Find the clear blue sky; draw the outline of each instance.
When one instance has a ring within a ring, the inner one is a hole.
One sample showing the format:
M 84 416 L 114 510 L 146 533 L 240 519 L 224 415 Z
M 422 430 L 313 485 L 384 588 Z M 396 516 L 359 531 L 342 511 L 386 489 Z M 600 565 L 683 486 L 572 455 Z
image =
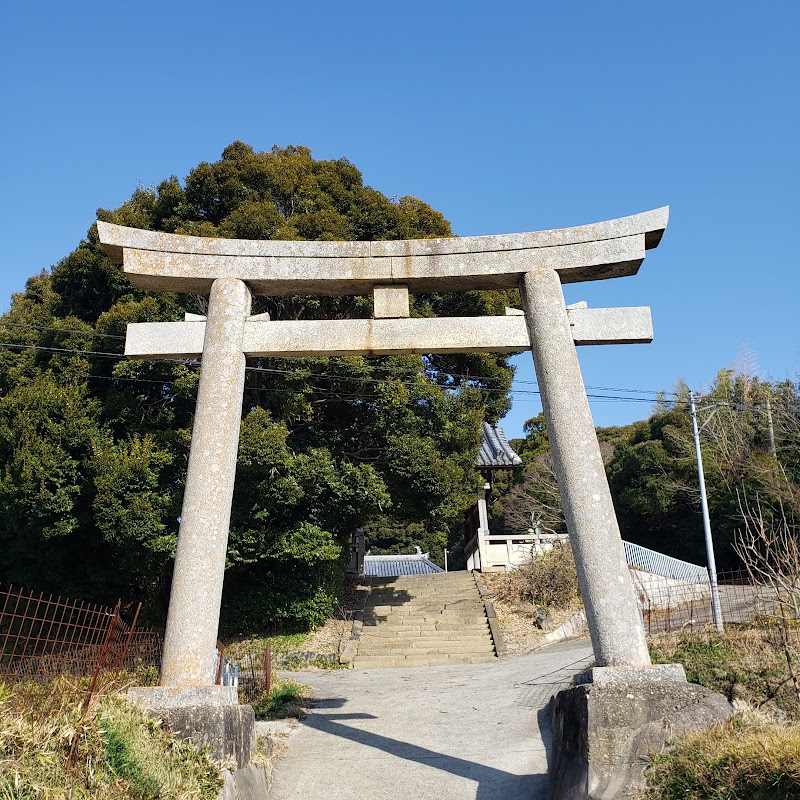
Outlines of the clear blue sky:
M 331 3 L 199 2 L 11 3 L 4 12 L 0 34 L 2 168 L 0 304 L 5 309 L 28 276 L 59 261 L 84 237 L 98 206 L 116 207 L 139 185 L 150 186 L 173 174 L 183 178 L 200 160 L 216 161 L 225 145 L 240 138 L 258 150 L 303 143 L 319 158 L 347 157 L 362 170 L 366 182 L 388 195 L 416 195 L 443 212 L 459 235 L 523 231 L 588 223 L 670 204 L 671 225 L 636 277 L 567 287 L 567 301 L 588 300 L 591 306 L 651 305 L 657 339 L 651 345 L 581 348 L 585 380 L 591 386 L 670 389 L 680 375 L 693 387 L 707 385 L 719 368 L 732 364 L 743 347 L 753 351 L 761 377 L 796 378 L 800 372 L 798 228 L 800 201 L 798 190 L 800 4 L 795 0 L 756 2 L 478 2 Z M 648 404 L 593 401 L 596 424 L 620 424 L 648 415 Z M 535 397 L 519 395 L 505 425 L 510 436 L 520 435 L 522 421 L 539 411 Z M 519 357 L 518 389 L 533 389 L 530 357 Z

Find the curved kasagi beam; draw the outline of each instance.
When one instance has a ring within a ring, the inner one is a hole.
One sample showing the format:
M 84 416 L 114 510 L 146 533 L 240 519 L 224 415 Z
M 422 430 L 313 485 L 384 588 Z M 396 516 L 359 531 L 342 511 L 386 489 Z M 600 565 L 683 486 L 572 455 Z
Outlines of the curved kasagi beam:
M 279 241 L 194 237 L 135 229 L 97 221 L 100 242 L 114 261 L 124 265 L 124 271 L 134 285 L 142 289 L 208 293 L 213 279 L 233 276 L 246 282 L 254 293 L 268 295 L 295 294 L 369 294 L 375 285 L 397 283 L 407 285 L 411 292 L 444 291 L 516 287 L 521 274 L 538 267 L 554 268 L 563 283 L 595 280 L 636 274 L 647 250 L 657 246 L 667 225 L 669 209 L 665 207 L 636 215 L 577 227 L 524 233 L 469 237 L 362 242 Z

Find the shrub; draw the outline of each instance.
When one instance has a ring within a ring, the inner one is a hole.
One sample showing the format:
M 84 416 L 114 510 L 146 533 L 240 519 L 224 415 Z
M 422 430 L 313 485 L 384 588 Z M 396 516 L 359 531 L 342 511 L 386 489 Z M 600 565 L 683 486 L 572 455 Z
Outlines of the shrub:
M 552 549 L 540 555 L 534 555 L 526 562 L 496 582 L 495 591 L 500 600 L 513 603 L 530 603 L 541 607 L 558 609 L 567 607 L 580 597 L 577 574 L 571 547 L 567 544 L 556 544 Z
M 265 568 L 257 580 L 251 576 L 232 574 L 226 576 L 220 624 L 223 632 L 230 634 L 270 630 L 295 631 L 306 631 L 324 623 L 332 614 L 342 591 L 343 570 L 337 562 L 321 564 L 316 568 L 295 565 L 291 572 Z
M 274 682 L 269 692 L 252 703 L 256 717 L 260 719 L 268 719 L 301 718 L 304 714 L 304 710 L 309 702 L 309 692 L 308 687 L 293 680 L 285 680 L 278 678 L 274 678 Z

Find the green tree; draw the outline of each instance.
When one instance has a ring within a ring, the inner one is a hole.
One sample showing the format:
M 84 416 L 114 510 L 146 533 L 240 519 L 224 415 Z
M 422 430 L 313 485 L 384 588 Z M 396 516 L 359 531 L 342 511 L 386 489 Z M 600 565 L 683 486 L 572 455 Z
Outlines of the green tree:
M 3 513 L 0 517 L 0 541 L 10 543 L 14 557 L 0 565 L 0 578 L 102 599 L 145 595 L 161 603 L 171 568 L 190 440 L 198 373 L 197 362 L 125 361 L 121 356 L 128 322 L 180 320 L 186 311 L 203 311 L 203 297 L 136 290 L 99 246 L 94 225 L 83 242 L 50 271 L 30 279 L 0 322 L 0 425 Z M 463 356 L 402 356 L 386 358 L 251 359 L 248 371 L 224 604 L 249 624 L 311 624 L 329 611 L 339 586 L 348 536 L 357 525 L 365 525 L 377 545 L 394 550 L 427 543 L 439 555 L 480 482 L 472 467 L 482 419 L 496 420 L 507 408 L 512 371 L 504 355 L 476 354 Z M 347 160 L 315 160 L 308 148 L 291 146 L 258 153 L 242 142 L 233 142 L 216 162 L 199 164 L 182 182 L 173 175 L 152 189 L 140 188 L 116 210 L 99 209 L 98 217 L 121 225 L 193 235 L 269 239 L 382 239 L 451 236 L 450 226 L 442 214 L 415 197 L 389 198 L 364 183 L 359 170 Z M 254 312 L 268 311 L 273 319 L 365 318 L 372 315 L 371 297 L 256 297 Z M 418 295 L 412 298 L 412 316 L 497 314 L 515 299 L 513 291 Z M 38 569 L 43 541 L 47 541 L 49 570 Z
M 768 522 L 787 516 L 791 524 L 800 517 L 800 451 L 798 387 L 790 381 L 770 384 L 725 368 L 719 372 L 709 391 L 697 399 L 704 425 L 701 442 L 716 559 L 719 570 L 737 569 L 742 565 L 732 545 L 743 522 L 741 499 L 757 500 Z M 597 429 L 598 437 L 623 538 L 661 552 L 698 564 L 706 564 L 696 460 L 689 409 L 689 390 L 684 381 L 679 381 L 669 403 L 661 396 L 649 418 L 628 426 Z M 531 525 L 531 514 L 541 516 L 544 526 L 556 530 L 564 524 L 542 415 L 526 423 L 526 438 L 516 446 L 525 463 L 508 482 L 495 484 L 497 497 L 492 507 L 494 527 L 514 532 Z M 775 455 L 771 451 L 767 398 L 770 402 Z

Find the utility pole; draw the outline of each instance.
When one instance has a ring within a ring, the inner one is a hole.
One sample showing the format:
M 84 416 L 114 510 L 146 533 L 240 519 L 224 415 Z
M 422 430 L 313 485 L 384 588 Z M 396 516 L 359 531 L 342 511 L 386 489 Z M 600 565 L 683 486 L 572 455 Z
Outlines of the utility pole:
M 698 424 L 697 419 L 697 411 L 694 392 L 690 391 L 690 409 L 697 463 L 703 522 L 707 555 L 707 561 L 711 590 L 713 614 L 716 628 L 719 632 L 723 632 L 724 628 L 721 610 L 713 545 L 705 483 Z
M 770 452 L 774 459 L 777 458 L 775 438 L 771 408 L 770 396 L 767 393 L 765 405 L 767 420 Z

